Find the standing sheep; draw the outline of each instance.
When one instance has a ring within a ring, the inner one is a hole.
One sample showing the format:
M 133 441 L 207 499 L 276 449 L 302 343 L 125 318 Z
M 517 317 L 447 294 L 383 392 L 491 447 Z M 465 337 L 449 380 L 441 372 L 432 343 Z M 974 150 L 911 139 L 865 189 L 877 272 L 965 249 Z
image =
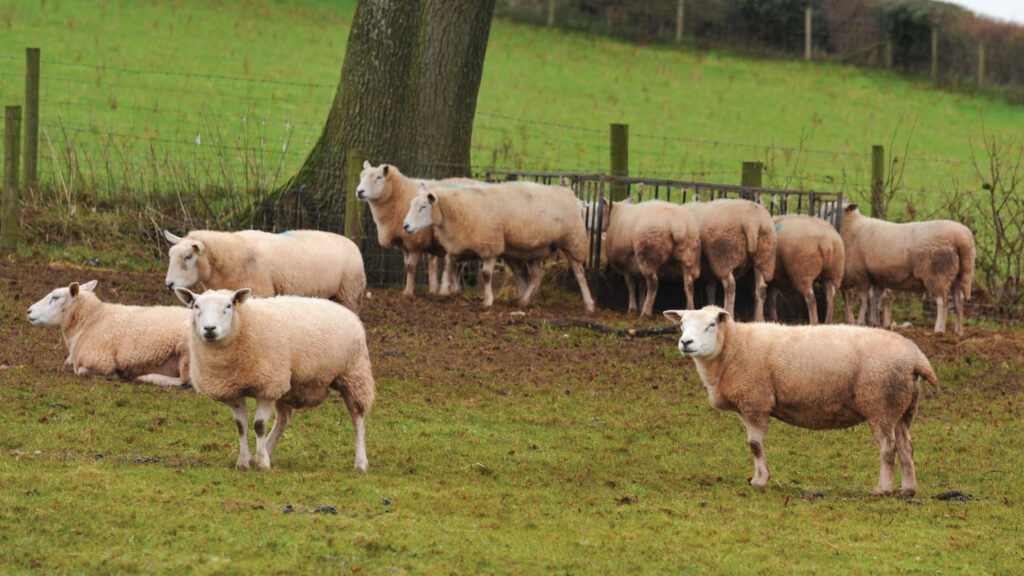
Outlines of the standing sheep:
M 756 489 L 766 487 L 770 476 L 764 451 L 764 440 L 771 416 L 792 425 L 816 430 L 846 428 L 867 420 L 880 452 L 880 478 L 872 494 L 879 495 L 893 492 L 895 457 L 899 456 L 903 483 L 897 495 L 908 498 L 916 493 L 916 477 L 909 429 L 917 412 L 920 393 L 918 378 L 923 377 L 937 387 L 937 378 L 924 354 L 913 342 L 897 334 L 880 329 L 841 325 L 789 326 L 766 323 L 737 323 L 727 311 L 710 305 L 698 311 L 668 310 L 663 315 L 682 326 L 678 348 L 683 355 L 694 358 L 696 368 L 707 390 L 710 404 L 717 409 L 737 412 L 747 428 L 747 440 L 755 460 L 755 473 L 750 482 Z
M 195 230 L 182 239 L 165 229 L 165 238 L 173 244 L 169 250 L 169 264 L 165 282 L 172 292 L 178 287 L 189 288 L 201 283 L 207 289 L 237 289 L 248 286 L 258 298 L 278 295 L 294 295 L 333 299 L 358 314 L 366 285 L 366 279 L 362 256 L 355 242 L 341 235 L 315 230 L 297 230 L 274 234 L 253 230 L 230 232 Z
M 257 399 L 253 427 L 257 437 L 256 467 L 260 470 L 270 470 L 271 456 L 295 409 L 315 407 L 323 402 L 330 387 L 340 392 L 349 411 L 355 434 L 355 469 L 365 473 L 368 468 L 365 445 L 364 419 L 374 400 L 375 388 L 363 325 L 355 314 L 342 306 L 322 299 L 284 296 L 267 299 L 251 298 L 251 289 L 207 291 L 200 296 L 184 288 L 176 288 L 175 293 L 193 311 L 189 341 L 192 381 L 197 391 L 228 406 L 233 412 L 240 438 L 240 449 L 236 468 L 249 469 L 250 457 L 247 433 L 248 417 L 245 397 Z M 266 436 L 266 427 L 274 410 L 276 414 L 274 426 Z
M 429 254 L 428 271 L 429 294 L 446 295 L 459 292 L 459 285 L 454 276 L 454 261 L 445 260 L 445 266 L 439 289 L 437 277 L 439 260 L 446 254 L 434 231 L 425 229 L 409 235 L 403 228 L 403 221 L 411 200 L 419 193 L 418 186 L 424 181 L 407 178 L 396 167 L 385 164 L 375 167 L 365 161 L 356 192 L 358 199 L 368 203 L 376 226 L 380 246 L 402 249 L 406 274 L 406 283 L 402 294 L 408 297 L 414 296 L 415 282 L 415 270 L 423 253 Z
M 28 309 L 27 318 L 34 325 L 59 325 L 69 354 L 65 363 L 71 365 L 77 376 L 118 376 L 160 386 L 179 386 L 189 381 L 188 352 L 187 347 L 189 315 L 183 308 L 168 306 L 129 306 L 103 302 L 93 293 L 98 281 L 94 280 L 83 284 L 73 282 L 66 287 L 55 289 Z
M 699 225 L 702 251 L 702 273 L 706 278 L 709 304 L 715 301 L 716 279 L 722 282 L 724 290 L 724 307 L 731 315 L 734 311 L 736 279 L 752 267 L 754 275 L 755 300 L 754 321 L 763 320 L 765 297 L 767 282 L 772 280 L 774 274 L 776 238 L 772 217 L 763 206 L 751 201 L 740 199 L 719 199 L 708 202 L 694 202 L 683 205 L 691 210 Z
M 963 303 L 971 294 L 975 255 L 974 237 L 966 226 L 947 220 L 941 220 L 898 224 L 863 216 L 855 203 L 844 208 L 840 229 L 845 248 L 845 275 L 843 290 L 848 320 L 852 320 L 852 288 L 859 290 L 861 305 L 859 323 L 863 324 L 864 311 L 870 308 L 870 322 L 873 327 L 879 324 L 878 312 L 883 294 L 882 288 L 926 293 L 935 299 L 937 314 L 934 332 L 944 332 L 947 313 L 947 295 L 952 291 L 956 317 L 955 335 L 963 336 Z
M 583 262 L 588 254 L 588 238 L 577 200 L 571 189 L 526 182 L 517 182 L 494 186 L 464 187 L 452 189 L 423 190 L 412 200 L 404 222 L 405 231 L 412 234 L 431 227 L 435 228 L 439 240 L 451 258 L 474 255 L 482 260 L 481 275 L 484 286 L 484 307 L 493 305 L 492 273 L 498 257 L 520 262 L 540 261 L 559 251 L 564 254 L 579 284 L 586 310 L 593 313 L 594 305 L 583 269 Z M 520 304 L 525 306 L 529 303 L 541 280 L 540 265 L 527 266 L 531 271 L 528 286 L 521 293 Z
M 605 255 L 610 265 L 623 274 L 629 294 L 628 313 L 637 312 L 636 283 L 634 277 L 643 277 L 647 286 L 644 303 L 640 311 L 642 316 L 651 316 L 659 282 L 659 273 L 667 273 L 673 267 L 682 273 L 687 308 L 694 308 L 693 285 L 700 272 L 701 245 L 698 225 L 691 213 L 680 205 L 658 200 L 652 200 L 633 205 L 630 201 L 606 203 L 607 211 L 603 220 L 606 237 L 604 247 Z
M 768 301 L 772 320 L 777 320 L 776 300 L 779 290 L 794 291 L 802 295 L 807 307 L 810 324 L 818 324 L 817 304 L 813 290 L 814 282 L 820 279 L 826 300 L 826 312 L 825 323 L 832 323 L 835 295 L 843 280 L 845 261 L 845 252 L 842 238 L 835 228 L 823 219 L 805 215 L 774 216 L 777 241 L 774 275 L 770 285 L 770 296 Z

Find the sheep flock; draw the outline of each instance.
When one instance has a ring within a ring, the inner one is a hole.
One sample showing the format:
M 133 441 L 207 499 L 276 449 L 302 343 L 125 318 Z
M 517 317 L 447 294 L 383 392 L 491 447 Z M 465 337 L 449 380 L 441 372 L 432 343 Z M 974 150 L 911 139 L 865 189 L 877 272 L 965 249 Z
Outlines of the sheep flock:
M 429 258 L 427 297 L 437 300 L 465 296 L 457 271 L 466 261 L 480 261 L 478 289 L 485 310 L 496 301 L 492 281 L 499 261 L 509 268 L 519 292 L 518 306 L 530 306 L 552 259 L 566 262 L 576 281 L 585 316 L 597 307 L 584 266 L 597 235 L 603 242 L 602 260 L 594 263 L 594 274 L 606 264 L 628 291 L 627 313 L 653 318 L 659 287 L 671 305 L 662 313 L 682 328 L 679 352 L 693 359 L 713 406 L 740 414 L 756 464 L 751 485 L 762 489 L 770 480 L 762 443 L 770 416 L 805 428 L 837 428 L 867 421 L 880 450 L 881 470 L 876 495 L 894 492 L 894 460 L 900 460 L 903 496 L 914 494 L 916 478 L 909 432 L 920 398 L 918 377 L 939 385 L 927 359 L 911 341 L 879 326 L 880 296 L 887 290 L 918 292 L 936 300 L 936 332 L 944 332 L 950 294 L 956 315 L 955 335 L 963 337 L 964 302 L 970 298 L 974 264 L 974 239 L 967 227 L 948 221 L 896 224 L 864 217 L 854 205 L 844 206 L 840 226 L 809 215 L 773 215 L 760 203 L 737 198 L 679 203 L 660 200 L 583 203 L 569 187 L 525 182 L 488 183 L 465 179 L 430 180 L 405 177 L 394 165 L 365 163 L 355 194 L 369 206 L 380 245 L 403 252 L 406 275 L 402 296 L 416 298 L 415 271 L 420 258 Z M 31 324 L 58 326 L 72 371 L 79 376 L 119 377 L 162 386 L 189 388 L 230 408 L 239 436 L 238 469 L 270 470 L 272 455 L 295 410 L 320 406 L 331 389 L 339 393 L 348 411 L 355 439 L 355 470 L 367 473 L 366 423 L 376 392 L 365 331 L 359 315 L 366 293 L 366 269 L 358 244 L 341 235 L 310 230 L 280 232 L 193 230 L 182 236 L 165 230 L 169 244 L 166 286 L 185 306 L 126 306 L 99 300 L 95 283 L 70 279 L 27 309 Z M 781 291 L 799 295 L 809 327 L 778 325 L 775 300 Z M 843 295 L 847 324 L 859 294 L 861 328 L 833 323 L 834 295 Z M 736 312 L 737 287 L 750 285 L 755 305 L 746 323 Z M 249 453 L 247 397 L 255 400 L 256 455 Z M 665 290 L 668 275 L 681 279 L 679 291 Z M 694 285 L 705 285 L 702 304 Z

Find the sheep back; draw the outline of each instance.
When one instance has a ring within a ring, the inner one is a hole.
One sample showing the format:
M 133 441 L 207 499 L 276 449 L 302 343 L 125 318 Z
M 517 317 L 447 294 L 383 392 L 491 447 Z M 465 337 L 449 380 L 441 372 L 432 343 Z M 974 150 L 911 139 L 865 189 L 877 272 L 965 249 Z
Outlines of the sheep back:
M 635 275 L 642 274 L 641 267 L 648 268 L 652 267 L 659 273 L 671 272 L 662 267 L 667 263 L 678 262 L 695 277 L 699 276 L 701 250 L 699 228 L 690 212 L 675 204 L 663 201 L 652 200 L 638 204 L 614 203 L 608 218 L 607 233 L 604 246 L 606 257 L 611 264 Z
M 832 225 L 822 219 L 804 215 L 786 215 L 773 217 L 776 227 L 776 262 L 772 284 L 782 288 L 800 291 L 809 289 L 816 278 L 832 282 L 837 288 L 842 282 L 845 265 L 845 250 L 841 236 Z
M 751 266 L 760 271 L 765 281 L 770 281 L 774 275 L 776 236 L 771 215 L 760 205 L 752 201 L 728 198 L 705 202 L 688 203 L 683 205 L 693 213 L 699 225 L 701 245 L 705 263 L 716 277 L 723 278 L 736 271 L 737 276 Z

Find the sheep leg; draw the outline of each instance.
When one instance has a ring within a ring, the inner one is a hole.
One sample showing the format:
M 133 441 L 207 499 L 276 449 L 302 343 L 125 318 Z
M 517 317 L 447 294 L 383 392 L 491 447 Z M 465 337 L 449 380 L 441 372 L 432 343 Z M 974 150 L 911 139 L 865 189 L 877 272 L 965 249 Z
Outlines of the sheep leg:
M 694 278 L 692 274 L 684 272 L 683 274 L 684 284 L 684 290 L 686 298 L 686 308 L 691 310 L 695 309 L 694 298 Z
M 913 449 L 909 431 L 909 424 L 902 419 L 897 422 L 895 432 L 896 448 L 901 467 L 902 478 L 901 489 L 895 493 L 899 497 L 908 498 L 916 495 L 916 473 L 913 458 Z
M 276 413 L 274 425 L 270 432 L 267 441 L 267 448 L 268 456 L 272 457 L 277 444 L 285 429 L 290 421 L 293 409 L 289 405 L 278 402 L 276 404 Z
M 178 387 L 185 383 L 183 379 L 156 373 L 155 373 L 138 376 L 136 380 L 143 383 L 166 387 Z
M 894 471 L 896 451 L 896 436 L 894 426 L 875 421 L 869 421 L 870 427 L 875 440 L 879 447 L 880 457 L 880 472 L 878 485 L 872 490 L 871 495 L 884 495 L 892 492 L 894 484 Z
M 745 424 L 747 431 L 747 441 L 754 458 L 755 468 L 755 474 L 749 481 L 752 486 L 760 489 L 766 486 L 770 478 L 770 474 L 764 450 L 764 438 L 769 428 L 769 414 L 748 414 L 740 413 L 739 417 Z
M 248 470 L 251 457 L 248 442 L 247 432 L 248 422 L 248 413 L 245 399 L 243 397 L 224 402 L 232 411 L 239 435 L 239 454 L 236 464 L 236 468 L 240 470 Z
M 854 290 L 851 286 L 851 288 L 840 289 L 842 297 L 844 302 L 845 322 L 851 325 L 855 324 L 855 317 L 853 307 L 855 301 L 854 294 Z
M 837 290 L 836 289 L 836 285 L 832 282 L 826 282 L 824 286 L 824 290 L 826 301 L 826 309 L 825 324 L 830 324 L 833 322 L 834 312 L 834 303 Z
M 627 313 L 630 314 L 637 312 L 638 306 L 637 308 L 636 280 L 630 273 L 623 274 L 626 285 L 628 302 Z
M 439 294 L 441 296 L 457 295 L 460 291 L 460 287 L 456 278 L 455 271 L 456 265 L 455 258 L 449 254 L 444 255 L 444 271 L 441 277 L 441 282 Z
M 428 255 L 428 285 L 429 294 L 437 294 L 439 289 L 438 267 L 439 261 L 439 257 L 432 255 Z
M 811 325 L 815 325 L 819 323 L 817 311 L 817 305 L 813 289 L 809 287 L 803 294 L 807 308 L 809 317 L 809 322 Z
M 947 316 L 947 311 L 945 295 L 944 294 L 935 296 L 936 310 L 936 320 L 934 330 L 935 333 L 943 333 L 945 329 L 946 318 Z
M 643 307 L 641 311 L 641 317 L 649 317 L 653 315 L 653 308 L 655 299 L 659 285 L 659 280 L 656 273 L 645 274 L 646 288 L 646 292 Z
M 871 303 L 869 309 L 869 326 L 881 326 L 880 311 L 883 305 L 882 302 L 884 290 L 882 287 L 874 285 L 870 288 Z
M 762 272 L 756 268 L 754 269 L 755 287 L 755 300 L 754 321 L 759 322 L 764 321 L 764 305 L 766 297 L 767 283 Z M 733 301 L 735 298 L 735 282 L 733 288 Z
M 536 260 L 532 260 L 522 264 L 526 268 L 527 274 L 525 288 L 521 289 L 521 294 L 519 303 L 521 307 L 529 305 L 535 295 L 544 276 L 543 259 Z
M 881 317 L 882 327 L 888 329 L 892 329 L 893 325 L 892 316 L 892 309 L 893 291 L 886 289 L 882 291 L 881 304 Z
M 581 262 L 568 257 L 567 254 L 567 259 L 580 288 L 586 312 L 591 313 L 595 311 L 595 303 L 591 295 L 587 279 Z
M 724 308 L 730 315 L 734 315 L 734 310 L 736 286 L 736 281 L 731 271 L 728 276 L 722 279 L 724 291 Z M 760 320 L 763 320 L 763 310 L 760 308 L 763 307 L 763 293 L 755 307 L 755 321 L 758 321 L 758 313 L 761 317 Z
M 773 322 L 778 322 L 777 305 L 777 300 L 779 292 L 778 288 L 773 288 L 768 291 L 768 296 L 766 300 L 766 307 L 768 311 L 768 318 Z
M 415 274 L 419 259 L 421 254 L 417 251 L 403 250 L 404 267 L 406 274 L 406 283 L 403 292 L 403 296 L 410 297 L 414 296 L 415 284 Z
M 871 290 L 870 286 L 866 289 L 858 288 L 860 308 L 859 308 L 857 320 L 857 325 L 865 325 L 868 311 L 870 307 L 870 294 Z
M 480 270 L 480 280 L 484 291 L 483 304 L 484 307 L 489 307 L 493 305 L 494 297 L 492 282 L 493 273 L 496 262 L 496 258 L 483 259 Z
M 705 305 L 715 305 L 716 303 L 717 280 L 709 278 L 705 280 L 705 287 L 706 301 Z
M 258 470 L 263 471 L 270 470 L 271 466 L 270 455 L 268 448 L 268 442 L 267 427 L 271 416 L 275 411 L 276 401 L 267 399 L 257 399 L 257 404 L 254 418 L 253 427 L 257 437 L 256 464 Z

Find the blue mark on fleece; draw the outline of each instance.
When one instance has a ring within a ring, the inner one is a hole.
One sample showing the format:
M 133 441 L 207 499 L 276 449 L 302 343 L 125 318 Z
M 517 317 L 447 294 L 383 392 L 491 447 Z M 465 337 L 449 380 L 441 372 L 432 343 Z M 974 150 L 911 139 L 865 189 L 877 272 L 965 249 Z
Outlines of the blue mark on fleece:
M 780 222 L 776 224 L 775 229 L 776 232 L 780 231 L 783 223 L 781 222 Z
M 287 231 L 283 231 L 278 233 L 279 236 L 288 236 L 292 235 L 293 231 L 289 230 Z

